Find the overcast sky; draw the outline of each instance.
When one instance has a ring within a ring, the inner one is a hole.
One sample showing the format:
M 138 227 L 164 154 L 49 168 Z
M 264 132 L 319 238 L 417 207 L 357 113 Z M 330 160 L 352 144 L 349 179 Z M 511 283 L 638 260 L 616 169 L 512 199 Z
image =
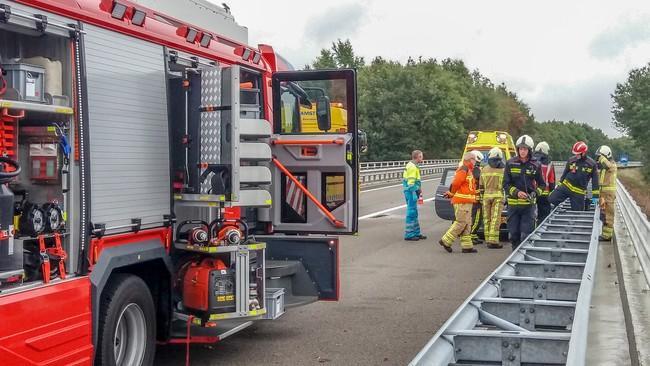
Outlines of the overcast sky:
M 647 64 L 650 60 L 650 1 L 559 1 L 555 0 L 539 1 L 514 0 L 396 1 L 379 0 L 369 1 L 332 0 L 316 2 L 294 1 L 241 0 L 227 2 L 238 23 L 249 28 L 250 44 L 268 43 L 298 68 L 314 60 L 321 48 L 329 46 L 333 40 L 349 38 L 358 54 L 369 60 L 377 56 L 404 62 L 408 57 L 462 58 L 471 69 L 477 68 L 496 83 L 504 82 L 531 106 L 537 120 L 560 119 L 587 122 L 613 136 L 619 135 L 611 125 L 611 95 L 617 82 L 624 81 L 629 70 Z

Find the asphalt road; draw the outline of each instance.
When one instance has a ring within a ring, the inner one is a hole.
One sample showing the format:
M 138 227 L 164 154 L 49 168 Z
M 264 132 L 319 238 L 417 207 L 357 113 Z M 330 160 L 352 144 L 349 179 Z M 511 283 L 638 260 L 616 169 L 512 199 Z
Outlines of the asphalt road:
M 435 216 L 432 200 L 420 207 L 420 223 L 427 240 L 414 243 L 402 241 L 405 208 L 388 210 L 405 204 L 400 186 L 362 191 L 360 205 L 361 220 L 359 237 L 342 237 L 340 251 L 341 298 L 339 302 L 321 302 L 290 310 L 277 320 L 257 322 L 249 328 L 214 345 L 191 345 L 191 366 L 233 365 L 406 365 L 450 315 L 479 284 L 510 252 L 509 248 L 490 250 L 479 244 L 477 254 L 461 254 L 457 243 L 452 254 L 447 253 L 436 243 L 450 223 Z M 156 366 L 185 365 L 185 346 L 164 346 L 157 349 Z M 433 198 L 438 179 L 423 182 L 425 198 Z M 370 214 L 386 211 L 378 215 Z

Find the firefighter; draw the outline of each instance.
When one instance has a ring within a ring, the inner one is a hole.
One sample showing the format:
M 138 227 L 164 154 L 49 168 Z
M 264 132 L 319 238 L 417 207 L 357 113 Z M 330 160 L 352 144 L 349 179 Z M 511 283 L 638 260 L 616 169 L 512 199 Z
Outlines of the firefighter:
M 517 155 L 509 160 L 505 166 L 503 187 L 507 195 L 508 213 L 508 228 L 512 245 L 512 251 L 516 250 L 523 240 L 533 231 L 535 223 L 535 210 L 536 196 L 540 195 L 545 188 L 545 183 L 541 175 L 541 168 L 538 162 L 532 160 L 532 154 L 534 146 L 533 139 L 527 135 L 523 135 L 517 141 L 516 145 L 517 151 Z
M 550 147 L 548 143 L 542 140 L 535 148 L 535 152 L 533 155 L 533 159 L 537 161 L 541 166 L 541 173 L 545 183 L 546 187 L 537 199 L 537 223 L 538 225 L 550 214 L 551 206 L 548 200 L 548 196 L 555 188 L 555 183 L 556 179 L 555 174 L 555 168 L 549 156 Z
M 481 202 L 480 197 L 473 206 L 472 211 L 472 222 L 471 233 L 472 241 L 474 245 L 483 243 L 478 236 L 478 230 L 483 216 L 481 208 Z M 481 164 L 484 158 L 484 156 L 480 151 L 476 150 L 472 150 L 471 152 L 475 157 L 475 161 L 474 168 L 472 172 L 476 189 L 478 191 L 479 189 L 481 173 Z
M 423 160 L 423 153 L 419 150 L 414 150 L 412 153 L 412 160 L 407 164 L 403 173 L 403 189 L 407 207 L 404 240 L 411 241 L 416 241 L 426 239 L 426 236 L 421 235 L 418 219 L 418 214 L 417 203 L 422 194 L 421 191 L 421 178 L 419 165 Z
M 488 154 L 488 165 L 482 168 L 481 172 L 480 189 L 482 193 L 482 205 L 485 240 L 488 248 L 502 248 L 502 244 L 499 241 L 499 234 L 501 214 L 503 207 L 503 184 L 504 170 L 503 153 L 501 149 L 497 147 L 493 147 Z
M 451 253 L 454 241 L 459 237 L 462 250 L 463 253 L 476 253 L 477 251 L 474 247 L 471 239 L 472 211 L 472 207 L 476 203 L 477 197 L 476 186 L 474 182 L 474 177 L 472 173 L 475 161 L 475 155 L 470 152 L 464 154 L 463 161 L 455 173 L 454 179 L 452 183 L 449 191 L 445 193 L 445 197 L 451 197 L 451 202 L 454 206 L 455 220 L 447 231 L 439 241 L 439 243 L 447 252 Z
M 573 145 L 572 152 L 575 155 L 568 159 L 563 173 L 559 181 L 558 186 L 549 196 L 549 202 L 553 205 L 558 205 L 569 197 L 571 204 L 571 209 L 577 211 L 584 211 L 586 192 L 590 179 L 592 183 L 592 204 L 598 204 L 599 188 L 599 181 L 597 163 L 591 158 L 587 156 L 588 146 L 583 141 L 578 141 Z
M 605 218 L 603 222 L 602 233 L 599 239 L 605 241 L 610 241 L 613 235 L 614 213 L 616 194 L 617 166 L 613 158 L 610 147 L 603 145 L 598 149 L 596 153 L 598 164 L 600 171 L 599 181 L 600 185 L 600 192 L 599 205 L 604 214 Z

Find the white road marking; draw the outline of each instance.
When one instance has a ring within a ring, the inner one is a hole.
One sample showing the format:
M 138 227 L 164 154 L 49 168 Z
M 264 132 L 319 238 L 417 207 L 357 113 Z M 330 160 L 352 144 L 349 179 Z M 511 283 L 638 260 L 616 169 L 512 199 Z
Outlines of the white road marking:
M 389 188 L 400 187 L 403 185 L 401 184 L 396 184 L 398 185 L 393 185 L 382 187 L 371 189 L 365 190 L 361 190 L 361 194 L 362 193 L 377 191 L 387 189 Z M 440 178 L 432 178 L 430 179 L 422 180 L 422 182 L 426 182 L 431 181 L 440 180 Z
M 375 216 L 401 209 L 406 208 L 406 205 L 402 205 L 398 206 L 383 210 L 379 211 L 359 217 L 359 220 L 363 220 L 374 217 Z M 429 202 L 435 200 L 435 196 L 430 198 L 424 199 L 424 202 Z

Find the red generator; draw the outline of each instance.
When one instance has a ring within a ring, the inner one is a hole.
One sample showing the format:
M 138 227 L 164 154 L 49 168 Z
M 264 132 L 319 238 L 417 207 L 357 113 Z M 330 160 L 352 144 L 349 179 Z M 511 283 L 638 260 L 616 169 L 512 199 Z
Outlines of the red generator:
M 221 259 L 211 258 L 205 258 L 200 261 L 192 262 L 186 272 L 183 279 L 183 302 L 184 306 L 190 309 L 208 313 L 225 313 L 235 311 L 235 280 L 234 271 L 227 266 Z

